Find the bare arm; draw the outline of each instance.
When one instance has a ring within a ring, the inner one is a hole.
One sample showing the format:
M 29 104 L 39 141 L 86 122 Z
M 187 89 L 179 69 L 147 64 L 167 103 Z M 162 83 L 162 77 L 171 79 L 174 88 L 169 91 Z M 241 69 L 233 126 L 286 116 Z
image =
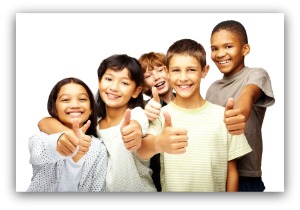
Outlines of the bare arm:
M 261 97 L 263 93 L 259 87 L 255 85 L 251 84 L 244 87 L 237 101 L 237 103 L 236 107 L 241 110 L 241 113 L 245 116 L 245 120 L 247 121 L 251 113 L 253 104 L 255 104 L 260 97 Z
M 156 138 L 158 138 L 153 135 L 149 134 L 148 134 L 144 137 L 143 137 L 141 146 L 137 151 L 137 155 L 142 159 L 147 160 L 154 156 L 156 154 L 161 152 L 157 149 L 155 149 L 159 147 L 157 146 L 155 146 Z
M 243 133 L 246 125 L 246 123 L 251 113 L 253 104 L 261 97 L 263 93 L 260 88 L 255 85 L 251 84 L 244 87 L 235 105 L 234 106 L 234 102 L 231 102 L 231 104 L 227 103 L 224 115 L 224 121 L 226 125 L 228 131 L 233 135 L 238 135 Z
M 70 129 L 62 124 L 62 123 L 55 118 L 51 117 L 46 117 L 39 121 L 38 126 L 40 130 L 48 134 L 52 134 L 69 130 L 72 130 Z
M 165 120 L 164 127 L 160 135 L 155 136 L 151 134 L 148 134 L 143 138 L 141 147 L 137 150 L 137 154 L 140 158 L 144 159 L 148 159 L 158 153 L 165 152 L 171 154 L 181 154 L 186 152 L 185 148 L 188 144 L 188 140 L 187 129 L 181 128 L 173 128 L 172 125 L 171 120 L 171 116 L 166 112 L 163 113 Z
M 238 173 L 236 164 L 236 160 L 234 159 L 235 160 L 228 161 L 228 168 L 227 175 L 226 188 L 226 192 L 237 192 L 238 190 Z

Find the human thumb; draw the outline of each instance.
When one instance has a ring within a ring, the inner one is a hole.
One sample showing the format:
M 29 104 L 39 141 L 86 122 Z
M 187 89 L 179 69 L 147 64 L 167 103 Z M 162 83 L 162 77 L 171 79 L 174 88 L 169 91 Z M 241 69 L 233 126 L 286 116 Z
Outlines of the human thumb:
M 165 111 L 164 113 L 163 111 L 163 113 L 165 120 L 164 127 L 172 127 L 171 117 L 169 113 Z
M 131 118 L 131 110 L 130 109 L 126 109 L 123 121 L 121 125 L 121 130 L 128 125 L 129 125 Z
M 152 96 L 154 100 L 155 101 L 159 103 L 160 103 L 160 100 L 158 92 L 156 87 L 153 86 L 152 89 Z
M 228 109 L 229 110 L 233 109 L 234 105 L 234 99 L 233 98 L 229 98 L 227 101 L 225 108 L 225 113 Z

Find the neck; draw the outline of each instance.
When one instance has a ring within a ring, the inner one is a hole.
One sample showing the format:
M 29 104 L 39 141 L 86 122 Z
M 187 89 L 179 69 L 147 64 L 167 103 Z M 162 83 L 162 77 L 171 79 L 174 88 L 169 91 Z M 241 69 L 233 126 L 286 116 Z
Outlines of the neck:
M 199 108 L 205 104 L 205 99 L 202 98 L 200 94 L 199 97 L 189 98 L 183 98 L 179 96 L 176 96 L 174 100 L 173 101 L 175 104 L 183 108 L 190 109 L 195 109 Z
M 116 108 L 112 108 L 106 107 L 106 117 L 100 120 L 99 127 L 100 125 L 100 129 L 103 129 L 115 126 L 119 124 L 120 124 L 124 117 L 125 112 L 127 108 L 127 107 Z
M 169 103 L 175 98 L 173 92 L 172 88 L 171 90 L 170 88 L 169 91 L 164 94 L 158 96 L 160 97 L 160 98 L 168 104 Z

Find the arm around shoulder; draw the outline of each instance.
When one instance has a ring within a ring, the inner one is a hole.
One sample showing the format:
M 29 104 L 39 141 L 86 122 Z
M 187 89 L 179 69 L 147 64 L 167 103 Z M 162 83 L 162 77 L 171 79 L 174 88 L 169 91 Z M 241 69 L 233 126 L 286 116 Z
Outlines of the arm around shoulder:
M 47 134 L 51 134 L 65 131 L 70 129 L 65 126 L 57 119 L 53 117 L 46 117 L 44 118 L 38 122 L 38 126 L 41 131 L 47 133 Z

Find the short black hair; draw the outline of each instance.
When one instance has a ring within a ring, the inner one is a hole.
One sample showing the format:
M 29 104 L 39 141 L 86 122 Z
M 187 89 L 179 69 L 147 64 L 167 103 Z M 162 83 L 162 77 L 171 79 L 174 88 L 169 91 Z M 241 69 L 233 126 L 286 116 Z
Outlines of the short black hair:
M 245 28 L 240 22 L 233 20 L 227 20 L 219 23 L 214 27 L 212 31 L 211 36 L 216 32 L 221 31 L 219 30 L 224 30 L 237 34 L 242 44 L 248 44 L 248 40 L 247 33 Z

